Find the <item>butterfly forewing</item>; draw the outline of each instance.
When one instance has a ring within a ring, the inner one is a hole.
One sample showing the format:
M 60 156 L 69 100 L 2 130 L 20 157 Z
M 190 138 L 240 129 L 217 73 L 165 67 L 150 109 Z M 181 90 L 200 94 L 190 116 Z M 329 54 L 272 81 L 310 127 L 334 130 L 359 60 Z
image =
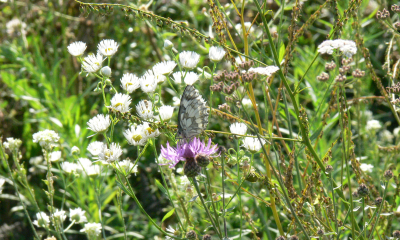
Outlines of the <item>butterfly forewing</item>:
M 206 103 L 198 91 L 192 85 L 188 85 L 184 91 L 181 99 L 178 117 L 178 125 L 177 138 L 189 139 L 195 136 L 200 134 L 207 127 L 208 121 L 209 110 L 206 105 Z

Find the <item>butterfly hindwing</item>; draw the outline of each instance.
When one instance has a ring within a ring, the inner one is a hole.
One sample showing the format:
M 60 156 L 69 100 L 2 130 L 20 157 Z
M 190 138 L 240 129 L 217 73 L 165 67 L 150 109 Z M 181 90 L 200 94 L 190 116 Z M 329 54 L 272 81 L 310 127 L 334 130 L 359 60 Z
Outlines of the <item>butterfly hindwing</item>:
M 188 85 L 185 89 L 182 96 L 178 116 L 178 125 L 177 138 L 189 139 L 201 133 L 207 127 L 208 121 L 209 110 L 206 105 L 206 103 L 198 91 L 192 85 Z

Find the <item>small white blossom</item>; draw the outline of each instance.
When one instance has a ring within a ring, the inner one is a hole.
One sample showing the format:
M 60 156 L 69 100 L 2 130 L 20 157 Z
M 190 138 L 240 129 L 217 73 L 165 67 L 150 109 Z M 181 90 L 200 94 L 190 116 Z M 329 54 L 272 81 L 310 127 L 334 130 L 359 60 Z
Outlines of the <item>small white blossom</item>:
M 129 95 L 120 93 L 116 93 L 111 100 L 111 108 L 115 111 L 122 113 L 125 113 L 130 111 L 130 107 L 129 106 L 131 103 L 131 98 Z
M 171 50 L 173 47 L 174 46 L 172 42 L 168 40 L 165 40 L 164 43 L 164 48 L 167 50 Z
M 379 121 L 377 120 L 369 120 L 368 122 L 367 120 L 366 129 L 367 131 L 376 130 L 380 129 L 382 127 Z
M 210 60 L 214 62 L 218 62 L 222 60 L 222 59 L 225 55 L 226 52 L 225 51 L 223 48 L 218 46 L 219 47 L 211 46 L 209 50 L 209 56 Z
M 101 69 L 103 60 L 103 56 L 99 53 L 95 54 L 90 54 L 86 57 L 85 57 L 83 61 L 82 66 L 85 71 L 89 73 L 93 73 L 98 71 Z
M 160 120 L 162 119 L 163 121 L 167 121 L 171 119 L 174 111 L 174 107 L 166 105 L 159 107 L 159 116 Z
M 127 73 L 123 75 L 120 81 L 121 81 L 121 87 L 126 91 L 129 93 L 131 93 L 137 89 L 140 88 L 140 82 L 139 78 L 135 75 L 131 73 Z
M 26 33 L 26 27 L 27 27 L 26 23 L 16 18 L 15 18 L 6 23 L 7 34 L 11 37 L 15 34 L 16 35 L 20 35 L 20 33 L 23 35 L 27 34 Z M 7 2 L 6 0 L 5 2 Z
M 78 208 L 74 209 L 70 209 L 70 222 L 75 221 L 75 223 L 80 223 L 87 222 L 87 219 L 85 215 L 85 210 L 84 212 L 81 208 Z
M 50 220 L 49 216 L 44 212 L 40 212 L 36 214 L 36 216 L 37 220 L 33 221 L 33 225 L 34 224 L 39 227 L 47 228 L 49 226 Z
M 77 165 L 77 169 L 75 169 L 79 172 L 84 173 L 86 172 L 87 174 L 88 169 L 93 165 L 92 161 L 91 161 L 87 158 L 79 158 L 76 164 Z
M 152 129 L 149 124 L 150 123 L 145 122 L 140 126 L 142 126 L 144 134 L 145 137 L 148 138 L 154 138 L 159 136 L 160 134 L 159 130 L 157 129 Z
M 95 141 L 95 142 L 90 143 L 87 148 L 88 151 L 94 156 L 98 156 L 101 151 L 102 151 L 105 146 L 106 148 L 106 144 L 102 143 L 104 142 Z
M 381 131 L 379 135 L 380 137 L 380 141 L 390 143 L 392 143 L 394 137 L 393 134 L 389 131 L 385 129 L 386 130 Z
M 73 146 L 71 149 L 71 153 L 74 155 L 79 155 L 80 154 L 80 150 L 77 146 Z
M 374 166 L 370 164 L 367 164 L 363 163 L 360 165 L 360 169 L 365 172 L 372 172 L 372 170 Z
M 174 96 L 172 100 L 173 100 L 173 106 L 180 106 L 180 98 L 179 98 L 175 96 Z
M 243 145 L 242 146 L 251 152 L 256 152 L 260 151 L 262 147 L 266 142 L 264 139 L 261 139 L 261 143 L 257 137 L 245 137 L 243 141 Z
M 59 136 L 55 131 L 46 129 L 47 130 L 36 132 L 38 133 L 33 134 L 33 142 L 35 143 L 39 143 L 41 147 L 46 148 L 52 147 L 54 144 L 54 143 L 58 142 L 60 137 Z
M 252 107 L 253 105 L 250 99 L 246 98 L 243 98 L 242 101 L 242 105 L 245 107 Z
M 166 231 L 170 233 L 175 236 L 179 236 L 180 235 L 180 231 L 178 229 L 174 229 L 173 227 L 169 225 L 166 229 Z
M 61 168 L 64 172 L 68 173 L 72 173 L 77 171 L 78 167 L 77 164 L 68 162 L 62 162 L 61 164 Z
M 55 152 L 51 152 L 49 157 L 51 162 L 56 162 L 60 160 L 61 160 L 61 155 L 62 155 L 61 151 L 53 151 Z
M 400 127 L 398 127 L 394 129 L 393 132 L 394 136 L 398 137 L 400 132 Z
M 157 86 L 158 81 L 152 71 L 150 70 L 151 71 L 147 71 L 140 79 L 140 86 L 142 91 L 146 93 L 150 93 L 154 92 Z
M 234 123 L 230 125 L 230 129 L 231 133 L 235 134 L 244 135 L 245 135 L 247 131 L 247 126 L 243 123 L 237 122 L 235 123 Z
M 96 176 L 100 174 L 101 170 L 99 165 L 94 165 L 92 164 L 91 166 L 86 169 L 86 172 L 88 176 Z
M 190 51 L 184 51 L 179 54 L 179 61 L 183 68 L 187 69 L 191 69 L 195 68 L 198 63 L 200 59 L 200 55 L 194 52 Z
M 98 236 L 101 232 L 102 227 L 100 223 L 87 223 L 83 226 L 85 227 L 79 231 L 82 232 L 84 232 L 88 234 L 90 237 L 91 238 L 95 236 Z
M 135 167 L 134 165 L 131 161 L 126 159 L 127 160 L 125 160 L 118 162 L 117 167 L 119 167 L 120 171 L 126 174 L 134 173 L 136 175 L 137 172 L 138 174 L 138 168 L 137 164 Z
M 130 145 L 139 146 L 144 146 L 147 141 L 148 138 L 146 136 L 144 132 L 143 125 L 138 125 L 135 129 L 135 126 L 131 126 L 131 128 L 124 131 L 123 135 L 124 135 Z
M 67 216 L 66 217 L 65 211 L 57 209 L 56 210 L 53 215 L 53 218 L 57 220 L 58 221 L 63 222 Z
M 108 39 L 106 40 L 102 40 L 98 45 L 98 51 L 104 56 L 109 57 L 114 55 L 117 51 L 119 46 L 118 45 L 114 40 Z
M 87 47 L 85 43 L 81 41 L 77 41 L 70 44 L 67 48 L 68 48 L 68 52 L 73 56 L 77 57 L 83 55 L 83 54 Z
M 23 142 L 19 139 L 9 138 L 8 137 L 4 143 L 3 142 L 4 148 L 9 149 L 11 150 L 9 151 L 13 151 L 18 150 L 22 143 Z
M 184 186 L 189 185 L 187 184 L 191 184 L 191 183 L 187 176 L 183 175 L 185 176 L 181 176 L 180 179 L 180 184 Z
M 247 71 L 252 72 L 253 72 L 257 73 L 261 75 L 271 76 L 271 75 L 279 70 L 279 67 L 275 66 L 266 66 L 268 67 L 263 67 L 251 68 Z
M 321 43 L 318 47 L 318 52 L 322 54 L 327 54 L 332 55 L 334 51 L 334 50 L 338 50 L 344 55 L 348 58 L 357 53 L 357 47 L 355 42 L 350 40 L 337 39 L 335 40 L 327 40 Z
M 245 31 L 251 34 L 254 33 L 255 29 L 255 28 L 252 24 L 251 22 L 246 22 L 244 23 L 245 29 Z M 241 36 L 243 34 L 243 30 L 242 25 L 243 24 L 239 23 L 235 25 L 235 28 Z
M 103 114 L 98 114 L 98 115 L 94 117 L 87 122 L 88 128 L 94 132 L 99 133 L 101 133 L 107 130 L 111 123 L 110 116 L 108 115 L 104 116 Z
M 122 150 L 119 144 L 113 143 L 111 143 L 110 148 L 105 147 L 102 152 L 100 152 L 98 156 L 100 161 L 112 162 L 115 161 L 119 160 L 119 158 L 122 154 Z
M 184 77 L 183 81 L 184 79 L 185 84 L 189 85 L 193 85 L 199 78 L 199 75 L 193 72 L 187 72 L 185 76 L 185 73 L 183 73 L 183 76 L 181 72 L 177 72 L 173 74 L 174 81 L 178 84 L 181 84 L 182 82 L 182 78 Z
M 151 102 L 146 100 L 142 100 L 136 105 L 136 109 L 138 116 L 144 120 L 148 120 L 153 118 L 153 112 L 152 108 L 153 106 Z
M 163 62 L 157 63 L 152 69 L 154 73 L 160 75 L 164 75 L 166 76 L 170 74 L 176 66 L 177 65 L 175 61 L 165 61 Z

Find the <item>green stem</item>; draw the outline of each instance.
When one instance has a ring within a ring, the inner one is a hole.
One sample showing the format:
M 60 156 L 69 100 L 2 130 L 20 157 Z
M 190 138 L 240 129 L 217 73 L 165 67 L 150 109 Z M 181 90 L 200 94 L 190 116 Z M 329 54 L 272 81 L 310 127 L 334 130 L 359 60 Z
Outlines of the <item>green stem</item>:
M 372 228 L 371 232 L 368 238 L 368 240 L 370 240 L 373 235 L 374 232 L 376 227 L 377 226 L 379 222 L 379 218 L 383 207 L 385 198 L 386 196 L 388 185 L 388 181 L 385 182 L 385 187 L 383 195 L 382 202 L 379 207 L 379 209 L 376 215 L 376 221 Z

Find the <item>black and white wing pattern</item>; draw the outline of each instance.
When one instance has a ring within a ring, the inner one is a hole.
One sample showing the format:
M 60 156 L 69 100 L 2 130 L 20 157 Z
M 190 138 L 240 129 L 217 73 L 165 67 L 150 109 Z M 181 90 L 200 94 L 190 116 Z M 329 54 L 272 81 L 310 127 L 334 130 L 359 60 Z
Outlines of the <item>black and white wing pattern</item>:
M 201 134 L 206 128 L 208 123 L 209 109 L 206 105 L 205 101 L 200 94 L 198 90 L 193 87 L 192 85 L 188 85 L 185 89 L 181 98 L 179 111 L 178 118 L 178 125 L 177 138 L 190 139 L 195 136 Z

